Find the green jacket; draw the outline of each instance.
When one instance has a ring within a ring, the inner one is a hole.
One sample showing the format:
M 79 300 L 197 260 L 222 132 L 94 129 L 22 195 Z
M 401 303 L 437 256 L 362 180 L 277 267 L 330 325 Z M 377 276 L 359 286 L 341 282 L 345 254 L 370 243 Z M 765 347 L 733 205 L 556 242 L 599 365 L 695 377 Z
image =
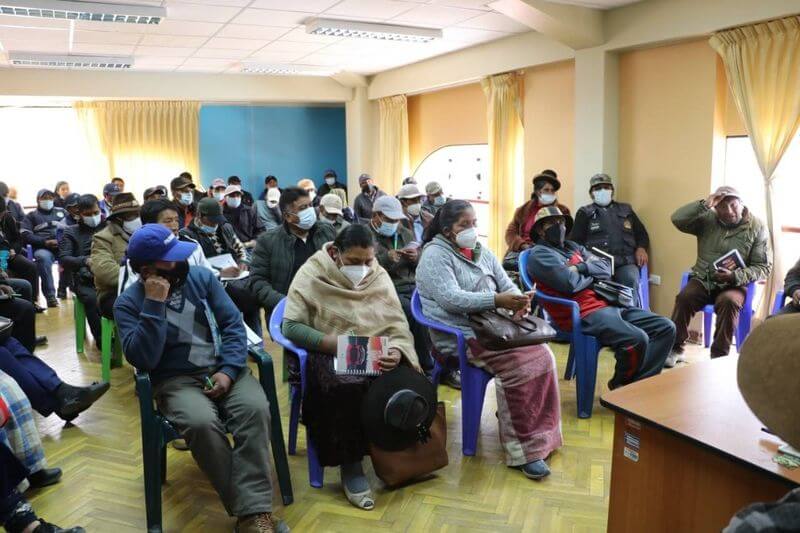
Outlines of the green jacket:
M 294 244 L 297 237 L 290 233 L 284 224 L 263 232 L 257 239 L 251 260 L 249 281 L 251 290 L 269 315 L 281 299 L 285 297 L 293 278 L 292 271 L 294 260 Z M 334 240 L 337 232 L 331 224 L 317 223 L 310 231 L 309 236 L 316 251 L 320 250 L 324 244 Z
M 94 282 L 99 300 L 110 294 L 116 295 L 118 290 L 120 263 L 126 252 L 130 236 L 115 222 L 109 222 L 104 229 L 93 235 L 91 250 L 91 270 L 94 277 Z
M 726 228 L 719 222 L 715 212 L 707 207 L 704 201 L 695 201 L 676 210 L 672 215 L 671 219 L 676 228 L 682 232 L 697 236 L 697 261 L 693 267 L 691 276 L 701 282 L 708 291 L 724 288 L 724 285 L 713 280 L 712 276 L 714 272 L 713 262 L 723 255 L 734 249 L 739 251 L 748 267 L 735 271 L 735 286 L 744 286 L 751 282 L 764 279 L 769 275 L 771 268 L 768 234 L 763 223 L 745 209 L 741 224 L 734 228 Z
M 415 240 L 414 234 L 408 229 L 400 225 L 394 237 L 387 237 L 380 235 L 371 224 L 367 224 L 372 232 L 377 245 L 375 251 L 376 258 L 381 266 L 386 270 L 399 293 L 411 294 L 416 286 L 416 270 L 417 264 L 401 256 L 397 262 L 390 260 L 389 251 L 394 249 L 398 250 L 402 249 Z

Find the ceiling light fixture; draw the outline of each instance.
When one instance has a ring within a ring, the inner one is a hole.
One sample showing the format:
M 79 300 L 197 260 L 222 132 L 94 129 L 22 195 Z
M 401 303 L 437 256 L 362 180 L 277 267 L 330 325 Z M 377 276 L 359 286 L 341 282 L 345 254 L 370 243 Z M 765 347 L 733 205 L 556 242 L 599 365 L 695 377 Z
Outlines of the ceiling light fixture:
M 152 6 L 104 3 L 87 1 L 61 0 L 0 0 L 0 14 L 11 16 L 104 22 L 140 24 L 148 25 L 153 24 L 159 24 L 167 15 L 167 8 Z
M 305 25 L 307 34 L 323 35 L 346 38 L 365 38 L 389 41 L 424 43 L 442 38 L 442 30 L 430 28 L 384 24 L 334 19 L 315 18 L 307 21 Z
M 127 69 L 133 66 L 134 61 L 132 57 L 112 56 L 68 55 L 60 55 L 19 52 L 8 52 L 9 63 L 16 67 L 41 68 L 65 68 L 88 69 Z
M 242 73 L 275 75 L 290 76 L 330 76 L 336 73 L 336 70 L 326 67 L 322 67 L 307 65 L 283 64 L 242 63 L 240 70 Z

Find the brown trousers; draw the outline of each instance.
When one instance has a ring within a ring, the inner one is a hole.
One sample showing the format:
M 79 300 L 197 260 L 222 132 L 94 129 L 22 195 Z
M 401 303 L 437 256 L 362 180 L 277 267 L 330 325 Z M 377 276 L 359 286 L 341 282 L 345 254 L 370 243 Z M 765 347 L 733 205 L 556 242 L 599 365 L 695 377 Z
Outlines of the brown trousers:
M 682 353 L 683 346 L 688 337 L 688 326 L 694 314 L 700 311 L 707 305 L 713 303 L 716 316 L 716 321 L 713 340 L 710 351 L 712 358 L 728 355 L 734 332 L 738 322 L 739 314 L 744 304 L 746 293 L 744 288 L 738 287 L 708 292 L 700 282 L 695 279 L 691 279 L 676 297 L 675 305 L 672 316 L 672 320 L 676 327 L 676 336 L 673 349 Z

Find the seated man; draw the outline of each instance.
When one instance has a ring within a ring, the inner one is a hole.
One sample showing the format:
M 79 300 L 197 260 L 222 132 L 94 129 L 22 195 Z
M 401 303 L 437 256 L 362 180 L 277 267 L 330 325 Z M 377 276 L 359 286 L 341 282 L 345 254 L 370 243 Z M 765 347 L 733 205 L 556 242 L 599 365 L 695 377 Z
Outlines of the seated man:
M 159 186 L 151 187 L 146 189 L 143 194 L 143 198 L 145 202 L 150 200 L 163 199 L 167 198 L 167 191 L 166 187 L 162 185 L 157 185 Z
M 10 189 L 5 182 L 0 182 L 0 196 L 6 203 L 8 211 L 15 221 L 19 224 L 21 223 L 25 215 L 24 211 L 21 205 L 10 196 Z
M 104 229 L 94 234 L 92 241 L 89 266 L 94 278 L 95 287 L 97 291 L 98 304 L 102 317 L 113 318 L 113 305 L 118 293 L 118 289 L 120 266 L 128 245 L 128 241 L 133 232 L 141 226 L 141 221 L 139 215 L 140 206 L 132 193 L 119 193 L 116 197 Z
M 0 370 L 13 378 L 19 385 L 36 411 L 46 417 L 53 413 L 69 423 L 106 393 L 110 386 L 108 382 L 97 383 L 84 387 L 77 387 L 64 383 L 50 366 L 35 356 L 14 337 L 10 337 L 0 343 Z
M 242 188 L 242 202 L 245 206 L 249 207 L 254 205 L 254 199 L 252 194 Z M 227 181 L 228 185 L 236 185 L 242 187 L 241 179 L 237 176 L 230 176 Z
M 416 270 L 420 254 L 420 241 L 416 241 L 410 230 L 399 224 L 406 218 L 399 200 L 390 196 L 384 196 L 375 200 L 373 207 L 373 217 L 369 224 L 375 243 L 375 256 L 381 266 L 385 269 L 393 283 L 414 340 L 414 346 L 422 368 L 429 375 L 433 368 L 433 360 L 430 352 L 431 348 L 427 328 L 415 320 L 411 311 L 411 297 L 416 286 Z M 452 372 L 442 376 L 442 381 L 450 386 Z
M 233 229 L 222 214 L 222 207 L 214 198 L 204 198 L 198 203 L 195 217 L 189 225 L 179 231 L 180 235 L 187 237 L 200 245 L 206 258 L 211 258 L 225 254 L 229 254 L 236 263 L 236 268 L 226 270 L 226 278 L 237 278 L 241 273 L 249 268 L 247 255 L 244 245 L 237 237 Z M 248 279 L 232 279 L 225 282 L 226 290 L 231 298 L 244 315 L 245 321 L 252 330 L 260 335 L 262 331 L 260 319 L 260 305 L 256 297 L 250 292 Z
M 268 230 L 279 227 L 283 224 L 283 217 L 279 207 L 281 192 L 278 188 L 272 188 L 265 190 L 265 196 L 257 201 L 255 205 L 256 211 L 261 222 L 265 229 Z
M 380 197 L 385 195 L 374 183 L 373 178 L 367 174 L 363 174 L 359 176 L 359 186 L 362 190 L 355 198 L 353 206 L 354 213 L 356 220 L 362 223 L 367 223 L 372 217 L 372 206 L 375 200 Z
M 800 312 L 800 260 L 798 260 L 792 268 L 787 273 L 784 285 L 784 298 L 787 298 L 791 300 L 776 314 L 787 314 Z
M 4 398 L 8 406 L 9 420 L 5 427 L 5 436 L 0 432 L 0 446 L 6 445 L 26 468 L 29 473 L 27 477 L 29 488 L 40 488 L 58 483 L 62 475 L 61 468 L 47 468 L 47 461 L 33 414 L 30 402 L 15 380 L 7 374 L 0 370 L 0 397 Z
M 326 169 L 323 175 L 324 184 L 319 188 L 318 195 L 322 197 L 330 193 L 335 189 L 340 189 L 346 192 L 347 188 L 345 184 L 338 181 L 338 175 L 334 169 Z
M 320 200 L 319 209 L 319 222 L 331 224 L 338 234 L 351 224 L 343 218 L 343 203 L 340 197 L 334 193 L 324 195 Z
M 56 226 L 65 218 L 66 213 L 63 209 L 54 207 L 55 194 L 47 189 L 40 189 L 37 194 L 37 209 L 28 213 L 23 220 L 21 226 L 21 234 L 26 244 L 32 245 L 41 283 L 41 288 L 47 302 L 47 307 L 58 307 L 58 303 L 52 270 L 58 248 L 58 243 L 56 239 Z
M 219 202 L 222 202 L 224 199 L 224 195 L 226 187 L 226 184 L 224 180 L 220 178 L 215 178 L 207 190 L 207 196 L 214 199 Z
M 422 206 L 422 211 L 428 214 L 432 220 L 433 217 L 440 207 L 445 204 L 448 199 L 444 196 L 442 186 L 437 182 L 433 181 L 428 183 L 425 188 L 426 196 Z
M 59 261 L 66 271 L 70 273 L 71 289 L 77 299 L 83 304 L 87 321 L 98 348 L 101 343 L 101 324 L 94 279 L 91 269 L 91 252 L 94 235 L 105 228 L 105 224 L 102 220 L 97 198 L 93 194 L 81 195 L 78 204 L 78 223 L 65 229 L 59 243 Z
M 580 208 L 576 214 L 575 223 L 569 235 L 569 239 L 589 249 L 598 248 L 614 257 L 614 280 L 633 289 L 636 299 L 636 304 L 640 306 L 639 284 L 640 270 L 648 261 L 649 236 L 644 226 L 629 204 L 616 202 L 613 198 L 614 188 L 611 178 L 605 174 L 597 174 L 590 179 L 590 195 L 594 202 Z
M 677 330 L 673 351 L 666 363 L 668 367 L 684 360 L 683 346 L 688 336 L 688 326 L 693 315 L 713 302 L 716 315 L 715 333 L 710 352 L 712 358 L 728 355 L 733 335 L 746 295 L 746 284 L 766 278 L 771 269 L 767 231 L 763 223 L 749 212 L 744 205 L 738 192 L 732 187 L 722 186 L 705 200 L 695 201 L 676 210 L 672 216 L 672 222 L 679 231 L 697 236 L 698 256 L 687 284 L 676 297 L 672 318 Z M 722 268 L 716 270 L 713 264 L 716 260 L 736 249 L 744 262 L 743 268 L 737 268 L 733 271 Z
M 63 200 L 64 208 L 67 214 L 59 224 L 59 228 L 65 228 L 78 223 L 80 217 L 78 210 L 78 202 L 81 196 L 79 193 L 71 193 Z
M 111 183 L 115 184 L 118 188 L 120 193 L 125 191 L 125 182 L 123 178 L 119 177 L 116 177 L 112 178 Z
M 195 215 L 196 202 L 195 201 L 195 186 L 191 179 L 185 173 L 180 176 L 173 179 L 170 183 L 170 187 L 175 207 L 179 215 L 180 228 L 188 227 Z
M 10 205 L 0 196 L 0 250 L 8 250 L 7 270 L 4 275 L 0 272 L 0 280 L 4 281 L 23 297 L 32 303 L 37 313 L 45 310 L 37 304 L 39 293 L 39 278 L 37 267 L 34 262 L 28 259 L 23 251 L 23 243 L 16 219 L 6 207 Z
M 258 215 L 255 207 L 243 205 L 241 187 L 236 185 L 228 185 L 224 192 L 223 214 L 234 230 L 236 235 L 246 248 L 254 248 L 257 236 L 265 230 L 264 225 Z
M 116 183 L 110 182 L 103 187 L 103 197 L 98 204 L 101 211 L 101 214 L 104 219 L 110 215 L 114 197 L 122 191 Z
M 262 389 L 247 366 L 247 338 L 239 311 L 209 269 L 188 266 L 187 260 L 196 248 L 194 244 L 179 241 L 170 230 L 160 224 L 146 224 L 131 237 L 128 254 L 133 270 L 139 274 L 139 280 L 118 297 L 114 312 L 125 355 L 131 364 L 150 373 L 159 409 L 184 438 L 200 468 L 205 472 L 229 514 L 238 518 L 237 532 L 271 532 L 277 529 L 277 522 L 272 515 L 272 488 L 269 458 L 269 408 Z M 233 449 L 228 441 L 227 430 L 233 434 Z
M 401 187 L 397 194 L 397 198 L 401 203 L 404 215 L 402 225 L 407 229 L 411 230 L 415 241 L 422 244 L 424 230 L 433 218 L 427 213 L 422 213 L 422 207 L 421 200 L 424 196 L 415 184 L 409 184 Z
M 608 280 L 610 276 L 610 261 L 591 254 L 584 247 L 564 239 L 572 220 L 553 205 L 539 209 L 531 233 L 531 238 L 535 244 L 529 256 L 528 274 L 535 281 L 537 290 L 547 295 L 573 300 L 579 304 L 582 332 L 597 337 L 600 344 L 614 349 L 616 359 L 615 372 L 608 384 L 610 390 L 660 373 L 674 340 L 676 328 L 669 319 L 638 308 L 624 308 L 613 306 L 599 297 L 592 287 L 596 280 Z M 571 310 L 562 306 L 545 303 L 544 307 L 561 330 L 571 331 Z

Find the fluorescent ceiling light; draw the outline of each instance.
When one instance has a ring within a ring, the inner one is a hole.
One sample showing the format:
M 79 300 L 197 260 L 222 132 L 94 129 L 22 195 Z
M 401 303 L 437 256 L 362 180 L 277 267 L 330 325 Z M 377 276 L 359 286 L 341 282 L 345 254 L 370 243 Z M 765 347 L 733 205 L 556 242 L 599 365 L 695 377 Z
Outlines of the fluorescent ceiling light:
M 315 18 L 305 22 L 306 33 L 348 38 L 366 38 L 389 41 L 412 42 L 429 42 L 433 40 L 442 38 L 442 31 L 438 29 L 408 26 L 372 23 L 365 22 L 334 19 Z
M 159 24 L 166 16 L 167 12 L 165 8 L 152 6 L 102 3 L 86 1 L 62 0 L 0 0 L 0 14 L 4 15 L 41 18 L 140 24 Z
M 133 57 L 109 56 L 74 55 L 64 55 L 44 54 L 21 52 L 9 52 L 8 55 L 9 62 L 14 66 L 18 67 L 41 68 L 67 68 L 90 69 L 129 69 L 133 64 Z
M 329 67 L 322 67 L 306 65 L 282 64 L 242 63 L 240 71 L 244 73 L 277 75 L 292 76 L 330 76 L 336 73 L 336 70 Z

